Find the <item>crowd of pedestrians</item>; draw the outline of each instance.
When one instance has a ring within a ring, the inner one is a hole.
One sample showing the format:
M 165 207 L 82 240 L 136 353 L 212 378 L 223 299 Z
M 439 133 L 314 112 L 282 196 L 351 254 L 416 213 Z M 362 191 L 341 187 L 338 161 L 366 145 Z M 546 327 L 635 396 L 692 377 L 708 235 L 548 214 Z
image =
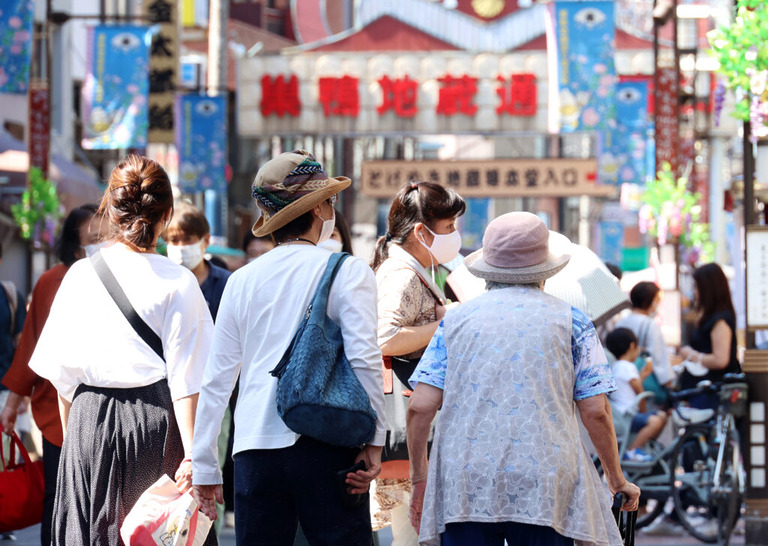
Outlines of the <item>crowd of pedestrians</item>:
M 65 221 L 56 254 L 61 263 L 45 273 L 35 285 L 27 317 L 21 294 L 0 293 L 0 323 L 1 425 L 10 433 L 29 396 L 35 421 L 42 432 L 46 491 L 41 544 L 121 544 L 120 526 L 140 495 L 165 473 L 173 478 L 181 492 L 190 491 L 204 514 L 222 525 L 225 480 L 233 483 L 236 541 L 242 545 L 293 545 L 298 533 L 313 545 L 371 545 L 375 528 L 392 523 L 397 545 L 463 545 L 620 543 L 610 506 L 612 493 L 626 494 L 625 510 L 637 510 L 640 492 L 622 473 L 613 421 L 650 378 L 659 385 L 658 411 L 639 413 L 632 425 L 638 434 L 628 456 L 642 458 L 644 441 L 657 436 L 666 421 L 663 396 L 676 382 L 654 314 L 660 295 L 654 283 L 641 283 L 631 292 L 632 309 L 607 336 L 607 355 L 592 323 L 582 311 L 542 291 L 545 282 L 570 261 L 569 242 L 532 214 L 518 211 L 500 216 L 487 225 L 482 247 L 464 260 L 469 272 L 486 282 L 486 292 L 466 302 L 449 302 L 434 272 L 458 257 L 462 242 L 456 225 L 466 206 L 457 192 L 429 182 L 410 182 L 396 193 L 371 265 L 356 256 L 341 262 L 327 297 L 327 316 L 341 328 L 340 350 L 377 419 L 366 442 L 356 447 L 333 444 L 289 428 L 278 406 L 278 379 L 271 373 L 288 354 L 334 253 L 352 251 L 349 229 L 334 205 L 350 179 L 329 176 L 310 153 L 299 151 L 281 154 L 260 167 L 251 190 L 260 215 L 242 246 L 248 263 L 232 273 L 205 259 L 211 231 L 203 213 L 189 203 L 174 202 L 168 175 L 156 161 L 130 154 L 113 169 L 101 206 L 76 208 Z M 711 263 L 694 273 L 700 318 L 690 345 L 680 351 L 692 364 L 682 374 L 682 385 L 736 370 L 735 316 L 723 270 Z M 579 435 L 579 416 L 599 456 L 606 481 L 599 477 Z M 156 252 L 161 235 L 168 256 Z M 216 530 L 212 529 L 205 544 L 216 544 Z

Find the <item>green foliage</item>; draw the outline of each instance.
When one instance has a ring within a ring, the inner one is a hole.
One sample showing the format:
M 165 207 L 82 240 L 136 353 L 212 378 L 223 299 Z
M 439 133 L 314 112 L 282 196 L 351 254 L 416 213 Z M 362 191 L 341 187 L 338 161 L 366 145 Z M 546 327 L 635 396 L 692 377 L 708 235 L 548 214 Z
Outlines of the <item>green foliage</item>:
M 701 222 L 701 194 L 690 192 L 687 188 L 687 179 L 683 177 L 677 178 L 666 161 L 654 180 L 648 183 L 642 197 L 643 205 L 639 212 L 639 226 L 641 233 L 647 233 L 654 237 L 660 246 L 667 244 L 677 244 L 696 253 L 699 258 L 707 259 L 712 256 L 713 246 L 709 239 L 709 225 Z
M 768 41 L 768 3 L 764 0 L 737 0 L 737 16 L 730 27 L 721 27 L 708 33 L 709 42 L 720 65 L 718 72 L 724 77 L 726 87 L 736 92 L 739 99 L 735 109 L 734 116 L 745 121 L 750 121 L 750 86 L 753 73 L 768 70 L 768 49 L 765 45 Z M 768 96 L 762 99 L 764 103 Z
M 44 178 L 40 169 L 32 166 L 29 173 L 29 187 L 22 195 L 21 202 L 11 207 L 13 217 L 20 229 L 22 238 L 26 240 L 39 237 L 39 234 L 45 231 L 52 231 L 54 223 L 61 215 L 59 198 L 54 183 Z M 52 241 L 52 232 L 47 235 Z

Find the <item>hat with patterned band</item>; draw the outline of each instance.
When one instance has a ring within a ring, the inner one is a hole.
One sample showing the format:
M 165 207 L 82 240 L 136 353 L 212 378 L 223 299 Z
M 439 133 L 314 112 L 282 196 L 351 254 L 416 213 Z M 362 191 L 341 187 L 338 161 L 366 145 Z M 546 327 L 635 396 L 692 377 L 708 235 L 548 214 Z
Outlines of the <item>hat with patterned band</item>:
M 265 236 L 282 227 L 349 186 L 352 180 L 345 177 L 329 177 L 322 167 L 309 152 L 302 150 L 280 154 L 263 165 L 257 173 L 252 186 L 252 195 L 261 213 L 261 217 L 257 220 L 252 229 L 253 234 L 258 237 Z
M 483 247 L 466 258 L 465 265 L 472 274 L 483 279 L 508 284 L 523 284 L 540 282 L 552 276 L 565 267 L 570 259 L 571 243 L 566 237 L 556 232 L 549 231 L 543 221 L 534 214 L 527 212 L 513 212 L 502 215 L 490 222 L 485 231 L 483 239 Z

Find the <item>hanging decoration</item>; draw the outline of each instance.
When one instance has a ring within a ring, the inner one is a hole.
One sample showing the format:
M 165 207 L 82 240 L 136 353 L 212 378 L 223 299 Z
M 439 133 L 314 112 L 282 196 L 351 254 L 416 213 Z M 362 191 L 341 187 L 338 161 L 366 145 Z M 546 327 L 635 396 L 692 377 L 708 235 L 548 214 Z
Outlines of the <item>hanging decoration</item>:
M 83 147 L 87 149 L 126 149 L 146 147 L 149 122 L 148 97 L 149 91 L 149 52 L 151 32 L 147 26 L 125 25 L 104 25 L 88 29 L 87 72 L 82 92 L 83 106 Z
M 30 0 L 3 0 L 0 6 L 0 93 L 26 94 L 29 86 L 34 12 L 34 2 Z
M 768 4 L 763 0 L 737 0 L 736 18 L 729 27 L 721 27 L 708 33 L 709 42 L 720 65 L 718 71 L 723 77 L 725 87 L 735 92 L 737 98 L 733 115 L 737 118 L 751 123 L 751 138 L 753 142 L 762 137 L 768 136 L 768 61 L 768 50 L 765 46 L 765 42 L 768 37 Z
M 32 166 L 29 171 L 29 187 L 22 195 L 20 203 L 12 205 L 11 209 L 14 219 L 20 230 L 22 239 L 31 240 L 37 247 L 42 243 L 52 246 L 54 240 L 57 221 L 61 214 L 61 207 L 55 184 L 44 177 L 40 169 Z
M 649 181 L 642 197 L 643 206 L 639 210 L 639 228 L 641 233 L 652 235 L 660 247 L 669 244 L 679 244 L 689 252 L 688 263 L 711 260 L 713 253 L 713 246 L 709 238 L 709 224 L 701 222 L 702 208 L 700 204 L 702 199 L 700 194 L 691 192 L 687 189 L 688 181 L 686 177 L 676 177 L 669 163 L 664 163 L 655 180 Z

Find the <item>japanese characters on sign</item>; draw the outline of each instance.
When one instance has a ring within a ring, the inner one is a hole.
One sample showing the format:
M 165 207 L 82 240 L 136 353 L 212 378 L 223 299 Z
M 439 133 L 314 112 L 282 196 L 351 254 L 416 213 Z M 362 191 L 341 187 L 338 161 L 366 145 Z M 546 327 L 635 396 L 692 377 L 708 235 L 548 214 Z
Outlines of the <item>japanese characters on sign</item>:
M 495 112 L 499 115 L 532 116 L 536 114 L 537 89 L 535 74 L 512 74 L 509 78 L 499 77 L 496 92 L 500 100 Z M 337 77 L 323 77 L 318 80 L 318 96 L 325 117 L 338 116 L 357 117 L 360 109 L 359 79 L 351 76 Z M 264 75 L 261 79 L 262 97 L 260 103 L 261 114 L 266 117 L 270 115 L 299 117 L 301 109 L 297 75 Z M 437 79 L 441 84 L 435 111 L 439 114 L 450 116 L 461 114 L 472 116 L 477 112 L 478 108 L 474 101 L 477 90 L 477 79 L 466 75 L 459 77 L 448 75 Z M 419 83 L 407 76 L 393 79 L 386 76 L 379 78 L 378 82 L 381 87 L 381 102 L 375 109 L 380 116 L 392 111 L 399 117 L 412 118 L 419 112 L 417 103 Z
M 673 172 L 677 172 L 679 167 L 679 157 L 680 153 L 679 146 L 679 104 L 677 80 L 677 72 L 675 68 L 665 68 L 659 67 L 657 79 L 658 86 L 655 92 L 655 131 L 656 153 L 656 172 L 661 171 L 663 162 L 668 162 L 671 166 Z
M 158 26 L 158 31 L 154 33 L 150 49 L 149 78 L 149 141 L 157 143 L 174 143 L 174 97 L 179 77 L 179 37 L 178 2 L 174 0 L 144 0 L 144 10 L 151 23 Z
M 48 175 L 50 142 L 50 104 L 49 91 L 46 83 L 31 81 L 29 91 L 29 139 L 28 146 L 30 167 L 39 167 L 45 179 Z
M 301 56 L 280 55 L 262 56 L 240 59 L 238 70 L 238 113 L 240 134 L 245 136 L 269 133 L 323 132 L 329 134 L 393 131 L 439 132 L 444 131 L 535 131 L 544 129 L 546 122 L 546 96 L 537 89 L 546 74 L 546 53 L 477 54 L 458 52 L 452 53 L 448 63 L 430 54 L 369 56 L 355 53 L 342 57 L 331 54 L 306 53 Z
M 746 226 L 746 296 L 747 312 L 746 321 L 748 330 L 768 328 L 768 228 L 764 226 Z
M 613 188 L 596 185 L 597 164 L 595 159 L 575 160 L 520 160 L 501 159 L 497 160 L 449 161 L 376 161 L 364 162 L 362 166 L 361 190 L 364 195 L 380 198 L 390 198 L 407 182 L 414 180 L 425 180 L 452 187 L 465 197 L 504 197 L 553 196 L 557 197 L 577 195 L 607 196 L 612 194 Z

